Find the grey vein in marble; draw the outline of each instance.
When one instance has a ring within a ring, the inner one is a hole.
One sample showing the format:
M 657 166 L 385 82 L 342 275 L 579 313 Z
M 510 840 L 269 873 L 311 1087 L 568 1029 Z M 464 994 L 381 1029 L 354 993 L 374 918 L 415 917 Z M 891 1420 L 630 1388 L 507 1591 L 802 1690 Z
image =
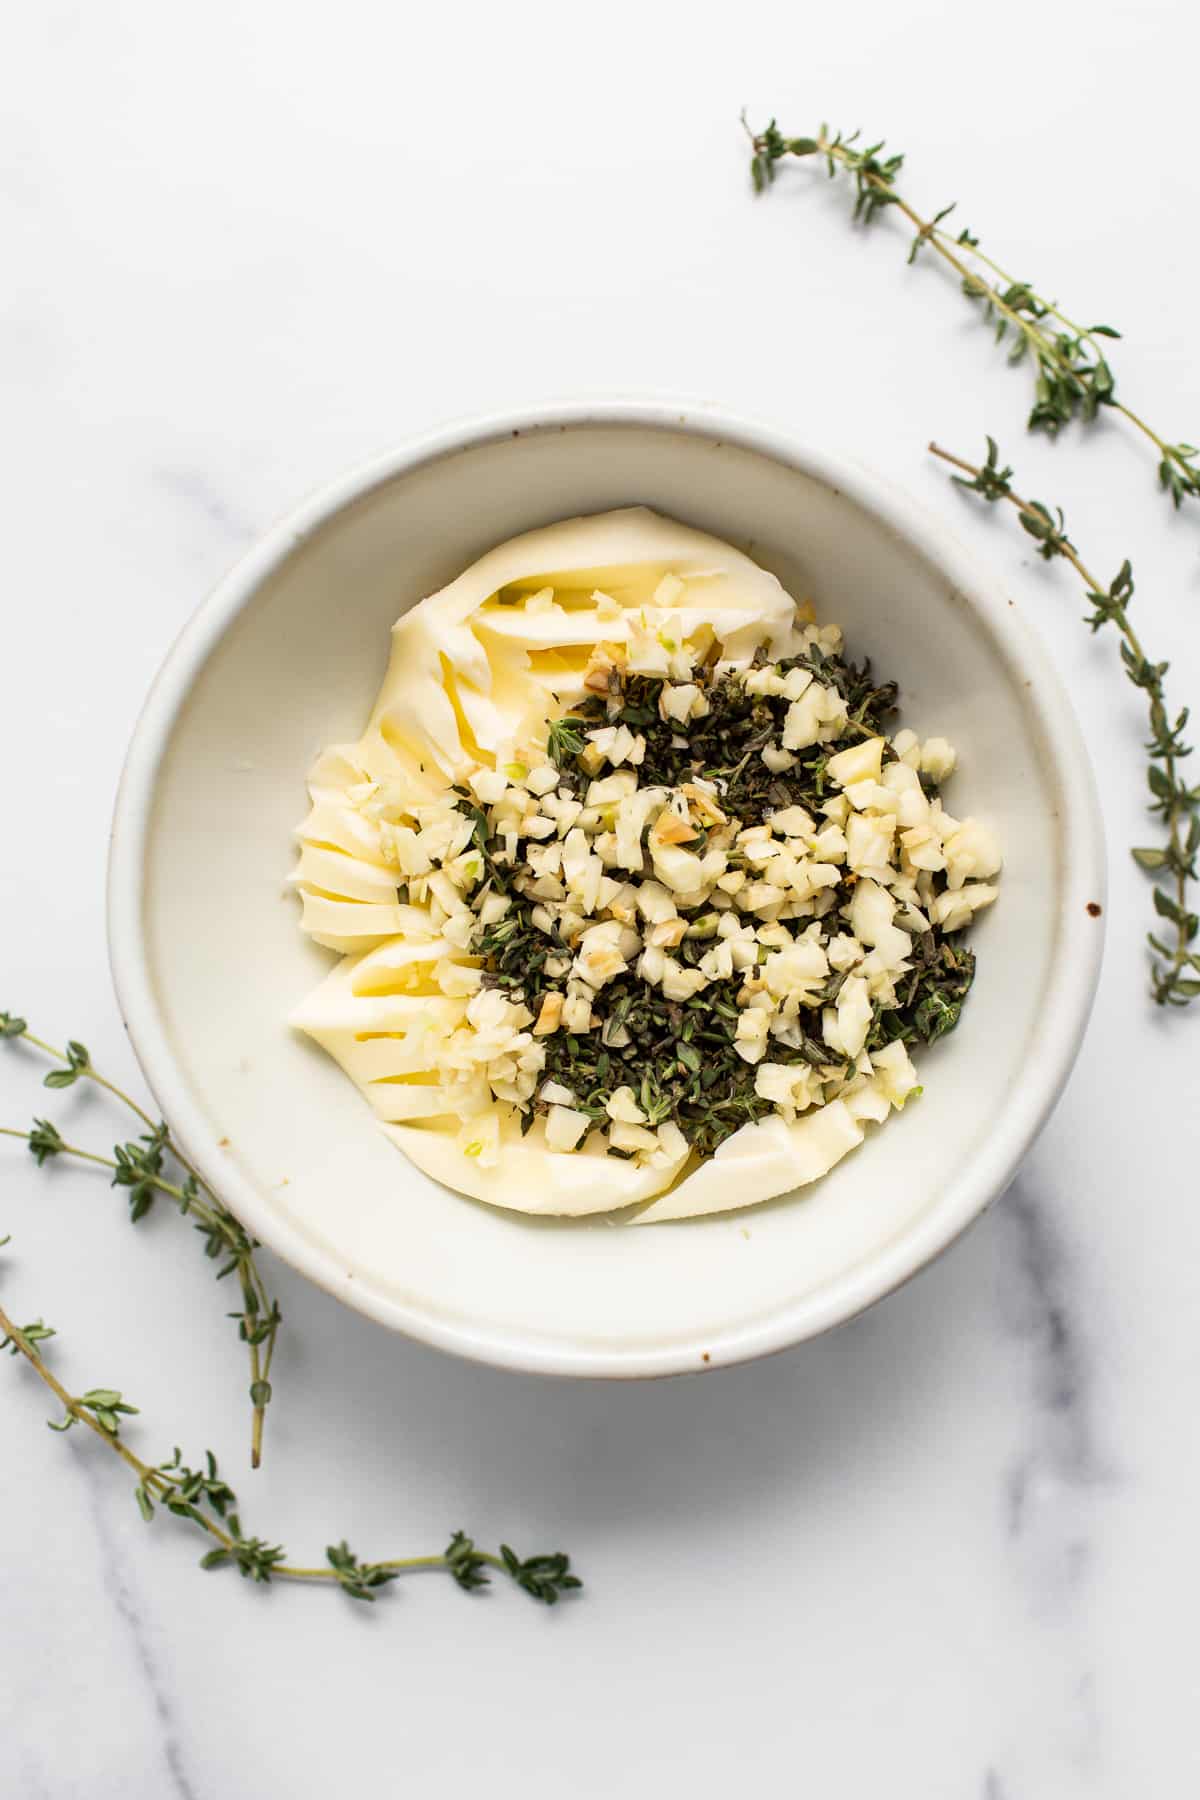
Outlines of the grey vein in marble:
M 23 1784 L 20 1790 L 20 1800 L 53 1800 L 52 1790 L 47 1783 L 40 1760 L 36 1765 L 33 1759 L 35 1754 L 33 1746 L 22 1746 L 20 1751 L 21 1761 L 20 1775 Z
M 1007 1252 L 999 1272 L 1002 1312 L 1011 1334 L 1028 1354 L 1032 1391 L 1023 1446 L 1011 1461 L 1006 1484 L 1008 1536 L 1019 1550 L 1035 1616 L 1052 1635 L 1060 1683 L 1059 1753 L 1082 1774 L 1095 1768 L 1101 1737 L 1089 1635 L 1081 1609 L 1094 1557 L 1092 1503 L 1113 1474 L 1099 1448 L 1096 1423 L 1095 1377 L 1082 1324 L 1082 1300 L 1075 1268 L 1054 1217 L 1054 1195 L 1041 1192 L 1028 1170 L 1020 1175 L 999 1206 Z M 1007 1791 L 994 1764 L 985 1776 L 984 1800 L 1006 1800 Z
M 77 1459 L 85 1480 L 90 1517 L 102 1552 L 103 1583 L 115 1611 L 124 1623 L 159 1730 L 160 1744 L 168 1785 L 164 1792 L 179 1800 L 199 1800 L 199 1794 L 187 1772 L 179 1740 L 174 1711 L 163 1677 L 155 1658 L 146 1625 L 125 1572 L 126 1562 L 122 1547 L 111 1528 L 100 1486 L 89 1459 L 82 1457 Z
M 259 535 L 259 527 L 227 499 L 202 471 L 187 467 L 166 467 L 155 470 L 154 479 L 158 486 L 202 516 L 205 521 L 219 530 L 222 536 L 231 544 L 244 545 Z
M 1037 1424 L 1032 1445 L 1015 1461 L 1008 1479 L 1008 1521 L 1011 1534 L 1019 1538 L 1028 1526 L 1030 1503 L 1039 1484 L 1049 1483 L 1068 1488 L 1088 1488 L 1105 1478 L 1106 1472 L 1095 1442 L 1088 1360 L 1074 1312 L 1070 1265 L 1046 1204 L 1036 1193 L 1025 1173 L 1016 1180 L 1000 1205 L 1014 1253 L 1009 1270 L 1017 1279 L 1006 1288 L 1004 1303 L 1012 1330 L 1031 1347 Z M 1081 1573 L 1087 1557 L 1087 1545 L 1080 1540 L 1067 1546 L 1067 1561 L 1074 1576 Z

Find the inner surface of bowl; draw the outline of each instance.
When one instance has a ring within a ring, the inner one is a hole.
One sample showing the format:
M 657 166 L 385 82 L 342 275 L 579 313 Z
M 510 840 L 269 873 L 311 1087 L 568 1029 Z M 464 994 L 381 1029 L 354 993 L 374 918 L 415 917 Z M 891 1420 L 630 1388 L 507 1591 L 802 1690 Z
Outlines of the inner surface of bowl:
M 1061 689 L 1009 610 L 954 550 L 863 477 L 749 434 L 671 418 L 578 416 L 524 429 L 487 430 L 393 464 L 268 543 L 224 583 L 172 655 L 136 739 L 114 833 L 113 962 L 133 1039 L 161 1104 L 201 1166 L 249 1227 L 307 1273 L 373 1315 L 446 1347 L 514 1366 L 599 1374 L 671 1372 L 775 1349 L 849 1316 L 934 1255 L 1002 1185 L 1054 1097 L 1086 1016 L 1096 957 L 1062 989 L 1060 970 L 1100 875 L 1088 779 Z M 498 542 L 539 524 L 634 503 L 643 503 L 737 544 L 847 631 L 848 652 L 901 684 L 901 724 L 951 738 L 961 758 L 946 805 L 992 824 L 1006 852 L 1000 899 L 972 933 L 979 976 L 957 1032 L 920 1056 L 924 1094 L 811 1190 L 741 1214 L 636 1231 L 611 1218 L 546 1222 L 492 1210 L 431 1183 L 385 1140 L 358 1091 L 284 1020 L 332 959 L 300 937 L 296 901 L 285 887 L 309 764 L 325 744 L 359 736 L 384 669 L 393 618 Z

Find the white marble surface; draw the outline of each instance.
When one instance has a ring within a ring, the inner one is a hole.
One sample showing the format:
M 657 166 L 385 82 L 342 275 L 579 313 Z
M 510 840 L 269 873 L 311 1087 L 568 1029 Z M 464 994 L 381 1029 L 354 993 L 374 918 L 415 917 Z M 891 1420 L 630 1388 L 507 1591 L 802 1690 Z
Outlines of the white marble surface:
M 571 1549 L 588 1581 L 586 1599 L 548 1615 L 507 1591 L 473 1604 L 440 1580 L 416 1581 L 369 1613 L 330 1595 L 201 1576 L 182 1530 L 139 1523 L 123 1474 L 97 1445 L 46 1433 L 44 1393 L 15 1363 L 2 1374 L 0 1792 L 14 1800 L 207 1800 L 250 1794 L 722 1795 L 730 1791 L 1068 1800 L 1195 1792 L 1196 1295 L 1200 1218 L 1195 1202 L 1197 1020 L 1152 1015 L 1136 950 L 1149 902 L 1123 847 L 1141 836 L 1140 715 L 1065 576 L 1033 562 L 1006 525 L 971 511 L 921 456 L 928 435 L 969 448 L 990 428 L 1106 569 L 1132 554 L 1148 643 L 1176 663 L 1176 693 L 1200 687 L 1200 516 L 1169 518 L 1137 448 L 1114 427 L 1057 447 L 1021 438 L 1025 394 L 931 265 L 908 274 L 887 227 L 863 243 L 844 224 L 845 195 L 800 173 L 769 206 L 748 199 L 738 107 L 806 129 L 823 115 L 895 137 L 923 201 L 964 200 L 963 217 L 1080 309 L 1121 324 L 1126 389 L 1174 434 L 1200 433 L 1200 378 L 1194 358 L 1194 21 L 1167 0 L 1128 9 L 1014 0 L 1000 14 L 931 0 L 822 10 L 786 3 L 432 8 L 51 0 L 9 15 L 0 159 L 5 497 L 0 1001 L 130 1073 L 103 959 L 103 868 L 109 807 L 129 727 L 165 646 L 241 546 L 312 484 L 448 415 L 547 396 L 655 389 L 706 396 L 868 456 L 990 555 L 1046 630 L 1092 737 L 1112 832 L 1109 957 L 1093 1027 L 1066 1096 L 1008 1199 L 923 1279 L 839 1336 L 757 1367 L 641 1387 L 555 1385 L 480 1371 L 388 1337 L 279 1270 L 287 1321 L 266 1469 L 245 1471 L 241 1365 L 200 1257 L 170 1217 L 132 1234 L 102 1182 L 3 1152 L 4 1306 L 59 1325 L 56 1363 L 76 1386 L 112 1381 L 144 1407 L 135 1442 L 223 1447 L 254 1526 L 312 1553 L 340 1534 L 374 1553 L 439 1547 L 449 1527 Z M 18 1051 L 0 1069 L 3 1118 L 19 1122 L 48 1100 Z M 102 1143 L 106 1109 L 68 1097 L 53 1110 Z

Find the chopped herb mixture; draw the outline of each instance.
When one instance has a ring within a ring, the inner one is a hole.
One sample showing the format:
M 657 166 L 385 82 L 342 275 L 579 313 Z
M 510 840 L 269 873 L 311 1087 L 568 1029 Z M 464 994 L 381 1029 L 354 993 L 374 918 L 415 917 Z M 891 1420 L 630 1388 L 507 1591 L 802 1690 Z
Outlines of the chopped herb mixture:
M 519 1110 L 523 1133 L 541 1116 L 559 1122 L 550 1147 L 574 1148 L 593 1127 L 608 1131 L 607 1153 L 632 1159 L 662 1142 L 661 1127 L 674 1127 L 692 1151 L 708 1156 L 739 1127 L 779 1109 L 789 1116 L 850 1089 L 864 1060 L 894 1044 L 930 1043 L 957 1025 L 976 961 L 955 935 L 995 889 L 966 886 L 966 876 L 995 874 L 999 859 L 982 827 L 948 818 L 935 795 L 954 754 L 938 739 L 921 751 L 912 732 L 885 738 L 897 691 L 820 643 L 815 631 L 803 654 L 730 674 L 700 668 L 686 683 L 601 665 L 588 672 L 588 697 L 549 727 L 546 765 L 526 800 L 527 764 L 505 770 L 521 796 L 519 813 L 464 786 L 453 790 L 458 810 L 471 818 L 471 908 L 477 923 L 466 947 L 481 963 L 481 988 L 526 1011 L 541 1068 L 498 1091 Z

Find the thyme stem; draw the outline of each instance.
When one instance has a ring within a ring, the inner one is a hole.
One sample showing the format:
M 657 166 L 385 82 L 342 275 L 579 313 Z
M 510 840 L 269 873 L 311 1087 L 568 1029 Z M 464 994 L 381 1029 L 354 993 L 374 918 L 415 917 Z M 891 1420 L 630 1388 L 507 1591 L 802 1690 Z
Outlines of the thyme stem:
M 948 206 L 932 217 L 923 216 L 895 186 L 904 161 L 903 155 L 882 156 L 883 142 L 857 149 L 858 132 L 846 137 L 823 126 L 814 138 L 786 138 L 772 122 L 762 134 L 749 133 L 753 147 L 752 174 L 756 190 L 762 192 L 774 179 L 776 162 L 787 156 L 823 156 L 831 176 L 840 169 L 856 183 L 855 218 L 867 224 L 879 213 L 894 206 L 913 228 L 910 264 L 926 244 L 959 277 L 964 295 L 995 319 L 997 340 L 1011 332 L 1009 359 L 1015 362 L 1030 351 L 1035 368 L 1035 399 L 1028 427 L 1054 432 L 1077 416 L 1091 421 L 1103 406 L 1115 410 L 1158 451 L 1158 482 L 1177 509 L 1185 498 L 1200 498 L 1200 468 L 1196 467 L 1197 448 L 1185 442 L 1170 443 L 1117 394 L 1115 375 L 1099 341 L 1121 336 L 1111 326 L 1083 326 L 1027 282 L 1016 279 L 965 229 L 955 237 L 940 223 L 954 208 Z
M 152 1132 L 161 1132 L 164 1146 L 184 1171 L 202 1185 L 207 1186 L 168 1130 L 147 1113 L 133 1097 L 94 1067 L 89 1059 L 76 1070 L 80 1078 L 87 1079 L 115 1098 L 129 1110 Z M 19 1035 L 21 1040 L 36 1048 L 56 1062 L 70 1069 L 76 1066 L 68 1052 L 61 1050 L 35 1035 L 26 1028 Z
M 131 1188 L 131 1216 L 135 1223 L 147 1209 L 155 1192 L 170 1198 L 183 1214 L 192 1214 L 205 1238 L 208 1255 L 228 1258 L 218 1274 L 236 1273 L 243 1298 L 242 1311 L 234 1316 L 248 1349 L 252 1411 L 251 1465 L 257 1469 L 261 1464 L 266 1406 L 271 1396 L 270 1374 L 281 1315 L 254 1260 L 255 1244 L 226 1210 L 175 1141 L 166 1124 L 157 1122 L 133 1097 L 95 1068 L 85 1047 L 72 1039 L 63 1050 L 32 1033 L 24 1020 L 0 1012 L 0 1037 L 23 1041 L 60 1065 L 45 1078 L 46 1087 L 63 1088 L 87 1079 L 122 1103 L 148 1130 L 139 1143 L 118 1146 L 115 1161 L 65 1143 L 46 1121 L 37 1121 L 31 1133 L 4 1128 L 0 1135 L 24 1138 L 40 1162 L 56 1154 L 70 1154 L 114 1171 L 114 1184 Z M 185 1174 L 182 1187 L 162 1176 L 163 1154 L 168 1154 Z
M 1129 561 L 1105 589 L 1068 538 L 1061 510 L 1056 521 L 1043 503 L 1022 498 L 1011 486 L 1012 469 L 999 467 L 997 447 L 989 437 L 987 462 L 979 466 L 930 442 L 930 453 L 962 472 L 955 481 L 992 503 L 1001 500 L 1014 507 L 1023 529 L 1038 542 L 1040 554 L 1048 561 L 1058 556 L 1070 564 L 1084 584 L 1094 610 L 1088 621 L 1094 632 L 1107 623 L 1115 626 L 1122 640 L 1122 664 L 1131 683 L 1146 692 L 1151 731 L 1149 781 L 1153 810 L 1164 818 L 1165 846 L 1134 849 L 1134 858 L 1145 871 L 1167 876 L 1167 887 L 1154 886 L 1155 911 L 1174 927 L 1174 941 L 1166 944 L 1152 934 L 1148 940 L 1157 960 L 1152 962 L 1152 993 L 1158 1004 L 1185 1005 L 1200 995 L 1200 957 L 1192 949 L 1200 921 L 1190 909 L 1190 884 L 1197 879 L 1196 859 L 1200 844 L 1200 788 L 1190 789 L 1182 777 L 1180 764 L 1192 752 L 1181 736 L 1189 715 L 1186 708 L 1170 724 L 1163 685 L 1168 663 L 1152 664 L 1127 613 L 1135 589 Z
M 128 1108 L 150 1129 L 154 1129 L 155 1122 L 131 1096 L 95 1069 L 89 1063 L 80 1070 L 81 1075 L 117 1098 Z M 24 1041 L 36 1048 L 55 1061 L 69 1067 L 72 1060 L 65 1051 L 59 1049 L 33 1034 L 27 1028 L 21 1035 Z
M 59 1400 L 67 1414 L 76 1419 L 113 1448 L 125 1463 L 140 1475 L 147 1471 L 137 1456 L 116 1436 L 105 1431 L 82 1400 L 72 1396 L 52 1372 L 40 1354 L 21 1328 L 17 1327 L 0 1306 L 0 1332 L 5 1333 L 2 1341 L 12 1346 L 25 1358 Z
M 583 1584 L 570 1571 L 568 1558 L 560 1552 L 521 1560 L 504 1546 L 500 1555 L 478 1549 L 470 1539 L 456 1531 L 445 1552 L 364 1564 L 344 1544 L 329 1547 L 326 1567 L 290 1564 L 279 1546 L 244 1535 L 236 1510 L 237 1497 L 221 1479 L 214 1456 L 207 1455 L 207 1474 L 184 1468 L 176 1451 L 173 1461 L 157 1466 L 147 1463 L 120 1438 L 117 1414 L 135 1411 L 109 1390 L 96 1390 L 90 1395 L 74 1396 L 49 1368 L 34 1339 L 55 1335 L 42 1325 L 21 1328 L 0 1305 L 0 1345 L 20 1355 L 62 1405 L 65 1424 L 80 1423 L 106 1444 L 138 1478 L 136 1497 L 145 1520 L 153 1519 L 156 1502 L 202 1531 L 215 1545 L 201 1565 L 212 1569 L 230 1562 L 247 1578 L 264 1583 L 276 1580 L 338 1586 L 354 1599 L 374 1600 L 374 1590 L 406 1573 L 433 1570 L 448 1572 L 467 1592 L 487 1585 L 485 1566 L 506 1575 L 533 1598 L 548 1604 Z

